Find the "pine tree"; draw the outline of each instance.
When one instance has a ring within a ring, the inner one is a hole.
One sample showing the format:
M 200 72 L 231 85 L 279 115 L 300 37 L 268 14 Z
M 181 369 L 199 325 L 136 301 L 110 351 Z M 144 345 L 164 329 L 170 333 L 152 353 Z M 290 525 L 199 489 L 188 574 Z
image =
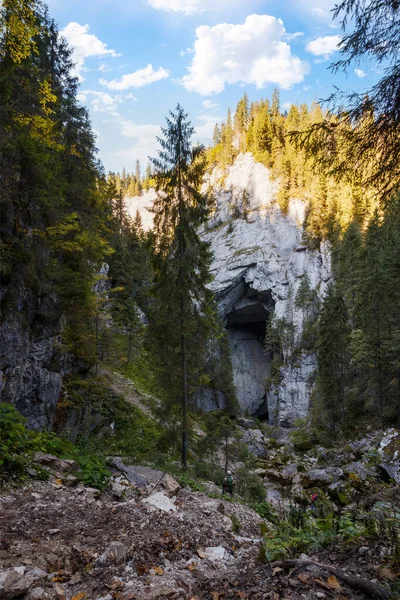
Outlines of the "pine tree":
M 196 385 L 196 371 L 209 331 L 216 325 L 211 302 L 211 293 L 205 286 L 210 280 L 209 268 L 211 257 L 208 244 L 199 237 L 198 228 L 207 218 L 207 198 L 199 192 L 206 166 L 203 146 L 193 147 L 191 140 L 194 130 L 182 107 L 178 104 L 175 113 L 170 112 L 166 127 L 162 129 L 164 138 L 158 140 L 161 146 L 158 159 L 151 159 L 154 166 L 158 193 L 154 206 L 154 217 L 156 252 L 155 307 L 153 329 L 157 343 L 161 349 L 161 375 L 168 383 L 168 393 L 174 402 L 176 395 L 180 398 L 182 430 L 182 467 L 186 469 L 188 452 L 188 413 L 190 396 Z M 178 354 L 180 358 L 180 369 L 171 362 Z
M 324 299 L 319 319 L 318 330 L 317 356 L 318 360 L 318 375 L 316 391 L 317 397 L 317 403 L 314 409 L 314 418 L 319 420 L 329 433 L 329 437 L 333 440 L 337 438 L 340 426 L 344 420 L 346 412 L 346 400 L 345 389 L 349 359 L 348 345 L 349 341 L 349 335 L 348 316 L 345 304 L 341 295 L 337 288 L 330 284 Z

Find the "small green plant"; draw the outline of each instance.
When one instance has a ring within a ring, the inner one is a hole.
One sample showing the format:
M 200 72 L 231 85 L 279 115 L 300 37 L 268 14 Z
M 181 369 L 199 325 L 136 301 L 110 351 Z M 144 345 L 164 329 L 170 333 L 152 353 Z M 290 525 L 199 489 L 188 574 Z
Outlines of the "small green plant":
M 78 456 L 76 459 L 82 470 L 78 474 L 79 479 L 86 485 L 94 487 L 101 490 L 105 489 L 106 486 L 111 473 L 105 465 L 104 461 L 98 458 L 90 456 Z
M 269 502 L 265 501 L 252 504 L 252 508 L 263 518 L 272 523 L 276 523 L 278 520 L 278 516 L 271 506 Z

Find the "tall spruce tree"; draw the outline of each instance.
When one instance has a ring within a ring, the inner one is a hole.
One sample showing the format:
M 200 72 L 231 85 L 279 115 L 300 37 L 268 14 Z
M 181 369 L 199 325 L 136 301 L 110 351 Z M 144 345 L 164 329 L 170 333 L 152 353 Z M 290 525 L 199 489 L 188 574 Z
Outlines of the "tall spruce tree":
M 194 130 L 183 109 L 178 103 L 175 114 L 171 111 L 162 130 L 164 138 L 158 138 L 161 148 L 157 158 L 151 160 L 155 170 L 155 177 L 158 194 L 154 204 L 154 219 L 156 252 L 155 269 L 155 301 L 152 326 L 157 345 L 160 350 L 160 373 L 169 401 L 176 405 L 177 399 L 181 408 L 182 438 L 182 467 L 186 469 L 188 453 L 188 418 L 189 400 L 198 382 L 198 367 L 202 360 L 207 340 L 207 333 L 216 326 L 211 293 L 205 285 L 211 281 L 209 268 L 211 259 L 209 245 L 200 238 L 198 231 L 207 218 L 207 197 L 200 190 L 206 165 L 203 146 L 193 147 L 191 140 Z
M 329 437 L 333 440 L 337 439 L 339 427 L 343 422 L 346 412 L 345 387 L 349 357 L 348 348 L 349 336 L 348 313 L 341 294 L 335 286 L 330 283 L 323 303 L 319 320 L 319 333 L 317 347 L 318 368 L 317 391 L 318 400 L 315 407 L 314 417 L 318 420 L 329 433 Z

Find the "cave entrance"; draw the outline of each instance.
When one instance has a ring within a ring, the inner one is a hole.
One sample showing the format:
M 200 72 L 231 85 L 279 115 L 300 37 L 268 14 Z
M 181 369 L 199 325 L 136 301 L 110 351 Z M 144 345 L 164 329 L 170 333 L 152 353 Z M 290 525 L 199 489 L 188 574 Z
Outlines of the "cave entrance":
M 270 291 L 264 292 L 258 292 L 242 280 L 235 298 L 225 319 L 226 327 L 230 343 L 233 373 L 237 396 L 242 412 L 249 412 L 252 416 L 256 416 L 262 420 L 268 420 L 268 412 L 266 394 L 265 381 L 269 374 L 269 367 L 271 360 L 270 354 L 265 350 L 265 338 L 267 322 L 274 307 L 274 303 Z

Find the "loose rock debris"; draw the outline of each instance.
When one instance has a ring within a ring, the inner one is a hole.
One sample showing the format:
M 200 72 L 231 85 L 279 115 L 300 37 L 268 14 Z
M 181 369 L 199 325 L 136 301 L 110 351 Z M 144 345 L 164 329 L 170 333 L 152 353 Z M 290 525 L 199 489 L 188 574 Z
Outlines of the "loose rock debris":
M 267 565 L 259 561 L 261 519 L 255 511 L 238 503 L 212 499 L 203 494 L 180 490 L 176 496 L 169 497 L 165 491 L 156 491 L 149 495 L 137 493 L 128 499 L 116 498 L 111 489 L 100 495 L 98 491 L 81 486 L 72 488 L 59 483 L 34 482 L 30 486 L 14 490 L 0 498 L 1 535 L 0 554 L 0 597 L 9 600 L 13 598 L 72 600 L 137 600 L 165 598 L 187 600 L 204 600 L 247 599 L 298 600 L 323 598 L 340 600 L 367 599 L 366 595 L 348 586 L 319 567 L 295 569 Z M 358 548 L 344 555 L 331 556 L 330 560 L 350 574 L 369 579 L 376 577 L 373 567 L 367 563 L 360 566 Z M 240 524 L 240 532 L 235 534 L 231 516 Z

